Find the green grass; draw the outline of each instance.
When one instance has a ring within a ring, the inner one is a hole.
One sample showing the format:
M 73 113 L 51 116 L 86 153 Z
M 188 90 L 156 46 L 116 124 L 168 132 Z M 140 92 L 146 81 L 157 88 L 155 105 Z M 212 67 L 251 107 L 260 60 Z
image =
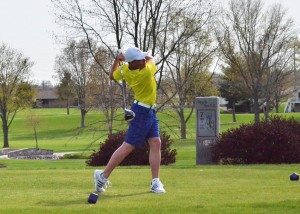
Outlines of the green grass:
M 57 152 L 66 151 L 86 151 L 88 152 L 99 148 L 99 143 L 104 141 L 107 137 L 107 126 L 104 120 L 104 116 L 98 111 L 92 111 L 87 114 L 86 119 L 86 128 L 80 128 L 80 111 L 77 109 L 71 109 L 70 115 L 67 115 L 65 109 L 34 109 L 33 112 L 40 117 L 42 121 L 37 130 L 39 148 L 52 149 Z M 28 111 L 25 110 L 18 113 L 9 130 L 9 143 L 11 148 L 22 148 L 35 147 L 35 141 L 32 127 L 26 122 Z M 180 134 L 179 121 L 173 118 L 177 116 L 175 112 L 163 111 L 159 116 L 162 129 L 166 131 L 174 139 L 180 139 Z M 245 123 L 252 123 L 254 118 L 253 114 L 237 114 L 237 123 L 232 123 L 232 114 L 220 114 L 220 128 L 221 132 L 228 130 L 230 128 L 235 128 Z M 187 139 L 195 140 L 196 136 L 196 117 L 194 113 L 187 124 Z M 118 130 L 123 130 L 127 128 L 127 124 L 123 120 L 123 112 L 119 111 L 117 119 L 114 126 L 116 132 Z M 293 116 L 299 120 L 300 120 L 300 114 L 294 113 L 288 114 L 279 114 L 290 117 Z M 3 135 L 0 131 L 0 142 L 3 142 Z
M 243 166 L 195 165 L 196 160 L 195 131 L 195 116 L 188 124 L 188 140 L 178 140 L 179 130 L 172 116 L 165 114 L 159 114 L 160 119 L 173 128 L 162 127 L 175 139 L 173 146 L 178 152 L 176 164 L 161 167 L 161 178 L 168 193 L 161 195 L 151 194 L 149 190 L 150 180 L 150 170 L 148 166 L 118 167 L 109 178 L 114 185 L 101 195 L 96 205 L 87 204 L 88 195 L 93 191 L 93 172 L 95 168 L 86 166 L 84 159 L 76 160 L 70 159 L 45 161 L 37 160 L 6 160 L 0 159 L 0 164 L 7 166 L 0 169 L 0 213 L 110 213 L 218 213 L 227 214 L 280 213 L 289 214 L 300 213 L 300 194 L 298 194 L 299 182 L 290 182 L 289 175 L 293 172 L 298 172 L 300 165 L 251 165 Z M 98 147 L 99 139 L 105 139 L 104 125 L 99 123 L 102 117 L 100 113 L 95 111 L 88 114 L 86 121 L 88 127 L 84 129 L 78 128 L 80 122 L 78 110 L 72 109 L 71 115 L 66 115 L 63 109 L 37 109 L 36 113 L 44 119 L 38 133 L 40 147 L 54 150 L 55 152 L 64 151 L 82 151 L 91 152 L 91 149 Z M 11 147 L 22 148 L 35 146 L 33 132 L 25 123 L 26 111 L 18 113 L 18 115 L 10 130 L 10 141 Z M 232 116 L 228 114 L 221 114 L 221 132 L 244 123 L 251 123 L 254 115 L 248 114 L 238 114 L 236 123 L 232 123 Z M 300 120 L 300 114 L 281 114 L 288 117 L 292 116 Z M 117 126 L 119 129 L 126 128 L 126 124 L 120 121 Z M 97 142 L 88 148 L 93 141 Z
M 34 109 L 33 112 L 41 118 L 42 122 L 37 128 L 38 142 L 38 146 L 41 148 L 50 148 L 57 152 L 64 151 L 81 151 L 85 150 L 90 151 L 94 149 L 98 149 L 98 144 L 106 139 L 107 135 L 107 127 L 104 122 L 104 117 L 100 112 L 94 111 L 89 112 L 86 117 L 86 128 L 80 128 L 80 113 L 78 109 L 71 109 L 70 115 L 66 115 L 66 109 Z M 32 127 L 26 122 L 28 111 L 20 111 L 17 115 L 9 130 L 9 143 L 11 148 L 20 148 L 35 147 L 35 141 Z M 180 139 L 180 134 L 179 121 L 173 118 L 177 116 L 175 112 L 168 112 L 166 111 L 159 114 L 160 121 L 162 129 L 172 136 L 173 139 Z M 253 121 L 253 114 L 243 114 L 237 115 L 237 122 L 232 124 L 232 115 L 228 114 L 221 114 L 221 131 L 227 130 L 228 128 L 237 127 L 241 124 Z M 194 113 L 187 125 L 187 139 L 196 139 L 196 117 Z M 122 130 L 126 129 L 127 125 L 123 120 L 123 112 L 119 112 L 114 127 L 117 130 Z M 3 136 L 1 131 L 0 134 L 0 142 L 3 142 Z
M 77 109 L 71 109 L 70 115 L 67 115 L 65 109 L 34 109 L 33 112 L 40 117 L 42 122 L 37 128 L 38 144 L 39 148 L 50 148 L 57 152 L 66 151 L 81 151 L 85 150 L 90 151 L 98 148 L 99 142 L 107 137 L 107 129 L 105 123 L 103 122 L 104 118 L 100 112 L 92 111 L 87 114 L 85 122 L 86 126 L 85 128 L 80 128 L 80 111 Z M 11 148 L 20 148 L 35 147 L 35 142 L 33 128 L 25 121 L 28 113 L 27 111 L 20 111 L 17 115 L 9 131 L 9 143 Z M 126 123 L 119 121 L 121 122 L 116 122 L 116 129 L 122 130 L 126 128 Z M 2 133 L 0 133 L 0 140 L 2 141 L 3 137 Z M 119 120 L 123 119 L 120 112 Z
M 299 169 L 299 165 L 261 165 L 239 166 L 207 166 L 183 165 L 179 162 L 171 166 L 163 166 L 161 170 L 161 177 L 168 193 L 161 195 L 149 193 L 150 173 L 148 167 L 120 167 L 116 169 L 110 178 L 114 185 L 101 195 L 96 205 L 87 204 L 88 195 L 93 191 L 93 184 L 92 177 L 94 168 L 86 167 L 83 160 L 35 161 L 5 160 L 1 163 L 7 164 L 7 168 L 0 169 L 1 182 L 0 187 L 0 213 L 181 213 L 240 213 L 252 214 L 257 213 L 298 213 L 300 209 L 300 196 L 297 192 L 300 183 L 288 181 L 290 173 Z

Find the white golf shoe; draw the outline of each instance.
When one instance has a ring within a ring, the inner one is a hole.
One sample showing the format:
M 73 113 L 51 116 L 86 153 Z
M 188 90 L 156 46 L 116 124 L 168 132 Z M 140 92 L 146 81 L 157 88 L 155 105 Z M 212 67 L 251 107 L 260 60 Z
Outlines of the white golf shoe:
M 108 180 L 104 178 L 102 174 L 103 174 L 103 171 L 101 170 L 95 170 L 94 173 L 94 179 L 95 189 L 96 191 L 102 193 L 100 192 L 105 192 L 105 188 L 110 187 L 111 185 L 111 184 Z
M 153 179 L 151 183 L 150 190 L 151 192 L 156 193 L 164 193 L 166 192 L 163 186 L 163 185 L 160 180 L 156 178 L 157 179 Z

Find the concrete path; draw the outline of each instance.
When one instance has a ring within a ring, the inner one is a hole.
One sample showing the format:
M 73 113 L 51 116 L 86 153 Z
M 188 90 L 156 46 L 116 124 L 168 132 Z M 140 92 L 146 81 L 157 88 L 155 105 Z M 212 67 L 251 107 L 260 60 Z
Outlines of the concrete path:
M 77 151 L 75 152 L 76 151 L 72 152 L 65 152 L 53 153 L 53 155 L 58 157 L 62 157 L 66 154 L 70 154 L 81 153 Z M 0 159 L 9 159 L 8 156 L 9 155 L 0 155 Z

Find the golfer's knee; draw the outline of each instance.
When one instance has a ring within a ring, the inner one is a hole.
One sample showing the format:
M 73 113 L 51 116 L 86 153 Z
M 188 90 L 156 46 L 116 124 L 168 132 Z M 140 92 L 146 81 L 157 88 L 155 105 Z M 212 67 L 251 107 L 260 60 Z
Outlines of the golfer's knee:
M 149 144 L 151 149 L 160 150 L 161 146 L 161 139 L 159 138 L 151 138 L 153 139 L 149 139 Z

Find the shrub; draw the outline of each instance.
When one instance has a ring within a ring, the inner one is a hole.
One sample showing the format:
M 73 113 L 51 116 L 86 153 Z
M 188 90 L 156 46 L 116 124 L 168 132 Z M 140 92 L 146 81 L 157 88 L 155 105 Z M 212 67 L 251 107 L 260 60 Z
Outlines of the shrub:
M 90 166 L 102 166 L 107 164 L 110 158 L 113 153 L 124 141 L 126 134 L 125 130 L 114 134 L 109 135 L 105 142 L 106 143 L 100 143 L 100 147 L 99 151 L 94 151 L 86 162 Z M 149 165 L 149 144 L 145 142 L 145 146 L 136 148 L 133 152 L 124 159 L 120 165 Z M 169 135 L 162 131 L 161 136 L 161 165 L 167 165 L 173 163 L 175 164 L 177 151 L 175 149 L 171 150 L 170 147 L 173 141 L 171 140 Z
M 268 120 L 263 120 L 261 123 L 242 125 L 239 128 L 231 129 L 221 134 L 216 144 L 212 145 L 212 158 L 214 162 L 226 164 L 254 164 L 267 163 L 271 164 L 288 163 L 300 163 L 300 123 L 293 118 L 285 119 L 275 115 Z
M 89 157 L 90 156 L 85 154 L 79 153 L 75 153 L 77 154 L 65 154 L 63 157 L 63 159 L 88 159 Z

